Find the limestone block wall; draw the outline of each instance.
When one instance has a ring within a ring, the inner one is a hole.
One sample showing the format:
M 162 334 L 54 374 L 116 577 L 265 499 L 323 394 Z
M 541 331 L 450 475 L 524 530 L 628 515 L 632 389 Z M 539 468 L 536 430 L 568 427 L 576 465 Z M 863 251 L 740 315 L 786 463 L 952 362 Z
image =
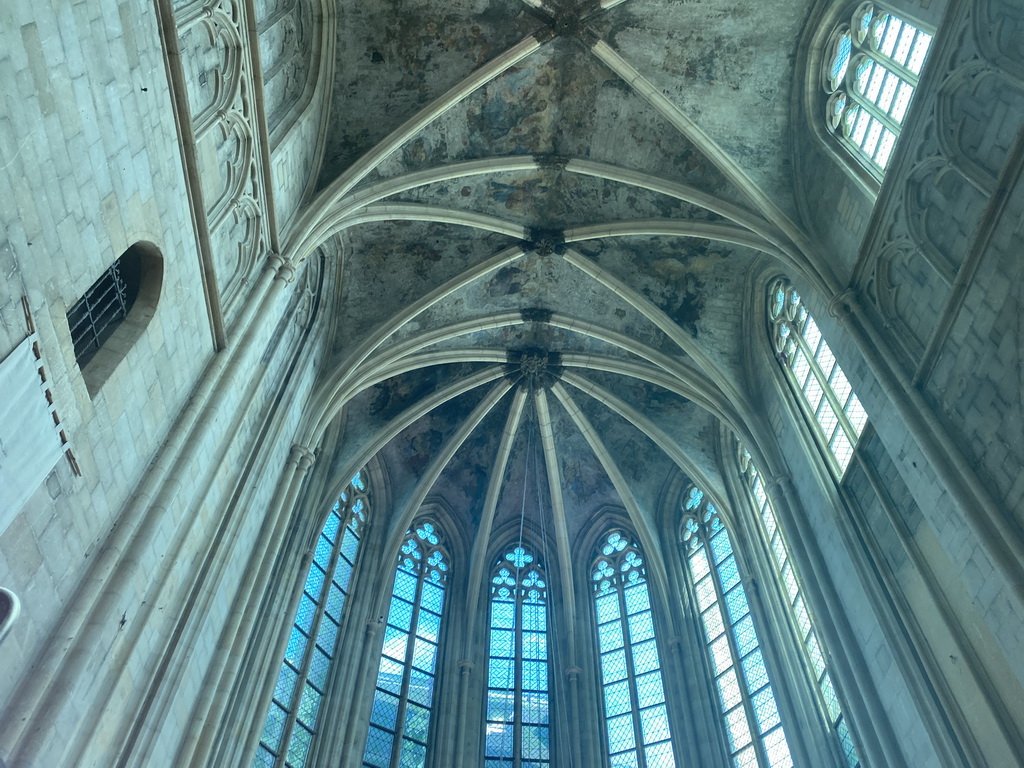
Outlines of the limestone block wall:
M 155 21 L 152 14 L 131 4 L 84 4 L 13 2 L 0 10 L 0 78 L 9 104 L 0 123 L 3 165 L 0 169 L 0 356 L 5 356 L 26 334 L 20 298 L 27 295 L 39 330 L 59 412 L 65 422 L 83 474 L 78 478 L 63 460 L 0 538 L 0 582 L 16 591 L 28 607 L 4 646 L 4 657 L 13 660 L 0 670 L 0 701 L 17 702 L 14 691 L 45 650 L 61 616 L 66 614 L 82 581 L 134 487 L 168 433 L 202 368 L 213 356 L 212 334 L 205 309 L 175 132 Z M 163 292 L 152 321 L 98 393 L 91 397 L 75 359 L 66 316 L 67 310 L 121 253 L 137 240 L 153 243 L 164 256 Z M 102 620 L 107 644 L 116 637 L 125 607 Z

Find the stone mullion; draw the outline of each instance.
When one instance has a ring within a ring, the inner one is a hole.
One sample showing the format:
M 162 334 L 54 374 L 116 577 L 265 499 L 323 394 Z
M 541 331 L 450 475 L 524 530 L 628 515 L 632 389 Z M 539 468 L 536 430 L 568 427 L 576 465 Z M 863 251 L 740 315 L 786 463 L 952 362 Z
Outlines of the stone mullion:
M 410 621 L 410 628 L 407 638 L 406 658 L 401 690 L 399 696 L 399 704 L 396 717 L 394 741 L 392 747 L 391 765 L 397 767 L 401 751 L 402 735 L 404 731 L 405 716 L 407 709 L 411 676 L 413 665 L 413 654 L 420 611 L 423 587 L 426 577 L 425 567 L 428 554 L 424 548 L 417 580 L 417 587 L 412 605 L 413 609 Z M 433 710 L 433 695 L 431 701 L 431 710 Z
M 522 704 L 523 690 L 523 624 L 524 618 L 521 576 L 520 570 L 517 568 L 517 575 L 515 617 L 517 621 L 514 636 L 513 681 L 514 708 L 513 735 L 513 768 L 521 768 L 522 762 L 523 708 Z
M 716 591 L 718 607 L 722 616 L 725 635 L 732 655 L 737 681 L 741 683 L 741 705 L 743 706 L 759 766 L 770 768 L 765 755 L 759 728 L 751 700 L 752 693 L 742 665 L 742 659 L 735 636 L 733 623 L 726 603 L 724 590 L 708 534 L 708 526 L 701 524 L 702 545 L 708 558 L 710 567 L 710 575 Z M 738 565 L 730 536 L 730 544 L 731 552 L 738 569 Z M 738 587 L 746 589 L 741 575 Z M 730 745 L 729 749 L 730 763 L 733 753 Z M 710 649 L 710 642 L 706 638 L 705 646 Z M 729 535 L 727 530 L 723 527 L 724 535 Z M 712 669 L 712 680 L 716 678 Z M 721 712 L 723 720 L 726 712 Z M 751 609 L 748 601 L 748 614 Z M 701 506 L 702 514 L 705 507 Z
M 624 655 L 627 667 L 627 687 L 630 697 L 632 710 L 634 714 L 633 721 L 636 754 L 639 768 L 647 768 L 642 729 L 640 722 L 640 710 L 639 699 L 636 689 L 636 673 L 634 664 L 631 632 L 629 628 L 627 608 L 625 597 L 625 580 L 624 575 L 617 567 L 619 580 L 618 595 L 620 611 L 620 621 L 623 629 Z
M 326 569 L 324 583 L 321 588 L 310 630 L 309 643 L 304 654 L 295 685 L 292 702 L 281 738 L 281 747 L 274 766 L 283 768 L 287 759 L 287 755 L 298 714 L 299 706 L 316 648 L 316 640 L 326 612 L 327 601 L 340 553 L 341 547 L 351 521 L 355 494 L 354 490 L 350 495 L 354 499 L 344 509 L 346 516 L 341 521 Z M 317 711 L 319 720 L 320 710 L 326 705 L 324 692 L 321 692 L 321 701 Z M 310 725 L 312 735 L 309 750 L 312 751 L 314 738 L 316 734 L 315 725 Z M 335 649 L 330 649 L 331 654 L 328 662 L 333 662 Z M 299 605 L 305 591 L 304 586 L 299 598 Z M 314 568 L 315 558 L 309 567 Z

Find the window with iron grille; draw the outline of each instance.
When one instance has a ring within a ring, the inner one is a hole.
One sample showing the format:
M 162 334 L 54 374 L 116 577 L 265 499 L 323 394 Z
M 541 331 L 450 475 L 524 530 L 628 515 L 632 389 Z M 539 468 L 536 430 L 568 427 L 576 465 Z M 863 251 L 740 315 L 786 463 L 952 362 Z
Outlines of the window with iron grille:
M 141 258 L 134 249 L 129 249 L 105 271 L 67 313 L 67 317 L 74 345 L 76 359 L 81 367 L 87 365 L 127 317 L 139 294 L 142 269 Z

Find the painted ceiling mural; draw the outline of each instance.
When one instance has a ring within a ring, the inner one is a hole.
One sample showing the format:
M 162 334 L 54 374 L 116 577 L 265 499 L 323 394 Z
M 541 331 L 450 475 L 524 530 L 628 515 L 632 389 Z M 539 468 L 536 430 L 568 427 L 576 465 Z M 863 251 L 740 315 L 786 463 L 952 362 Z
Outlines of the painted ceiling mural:
M 586 530 L 596 511 L 621 508 L 649 532 L 667 479 L 680 471 L 703 487 L 721 488 L 718 453 L 723 424 L 742 433 L 752 390 L 744 362 L 756 323 L 749 316 L 751 272 L 771 260 L 814 281 L 807 238 L 795 223 L 788 136 L 795 42 L 810 5 L 709 0 L 400 0 L 339 3 L 334 89 L 318 192 L 299 224 L 304 253 L 335 237 L 345 262 L 335 302 L 333 347 L 323 371 L 317 429 L 344 413 L 341 466 L 348 474 L 380 451 L 390 472 L 395 530 L 402 529 L 424 498 L 439 498 L 470 527 L 492 529 L 519 517 L 526 506 L 558 527 L 562 547 Z

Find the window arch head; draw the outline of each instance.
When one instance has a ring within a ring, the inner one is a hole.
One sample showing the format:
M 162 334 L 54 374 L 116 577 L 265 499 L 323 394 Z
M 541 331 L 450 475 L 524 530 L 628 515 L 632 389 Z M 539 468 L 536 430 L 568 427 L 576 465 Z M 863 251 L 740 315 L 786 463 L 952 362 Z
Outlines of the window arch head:
M 756 633 L 753 620 L 729 534 L 715 507 L 696 486 L 691 486 L 682 497 L 682 541 L 717 692 L 731 759 L 734 767 L 763 766 L 770 768 L 790 768 L 793 764 L 771 683 Z
M 644 558 L 634 541 L 624 531 L 612 531 L 602 540 L 591 570 L 591 578 L 597 627 L 608 752 L 611 764 L 641 768 L 674 768 L 675 764 L 649 593 Z
M 529 548 L 520 544 L 510 548 L 499 558 L 491 572 L 490 589 L 490 620 L 485 737 L 485 768 L 541 768 L 550 765 L 549 673 L 548 596 L 547 580 L 542 565 Z
M 822 62 L 821 80 L 825 96 L 824 119 L 827 128 L 850 154 L 879 178 L 888 166 L 932 40 L 931 34 L 872 3 L 866 2 L 855 7 L 852 14 L 835 27 L 826 42 Z
M 370 724 L 362 764 L 367 768 L 396 768 L 409 765 L 417 766 L 425 764 L 430 735 L 431 714 L 434 702 L 436 667 L 450 562 L 440 531 L 432 521 L 423 519 L 409 529 L 399 552 L 371 711 Z
M 855 446 L 867 423 L 867 414 L 848 379 L 794 287 L 781 277 L 770 285 L 768 293 L 768 321 L 773 348 L 794 389 L 818 439 L 824 444 L 833 467 L 840 476 L 845 472 L 853 456 Z

